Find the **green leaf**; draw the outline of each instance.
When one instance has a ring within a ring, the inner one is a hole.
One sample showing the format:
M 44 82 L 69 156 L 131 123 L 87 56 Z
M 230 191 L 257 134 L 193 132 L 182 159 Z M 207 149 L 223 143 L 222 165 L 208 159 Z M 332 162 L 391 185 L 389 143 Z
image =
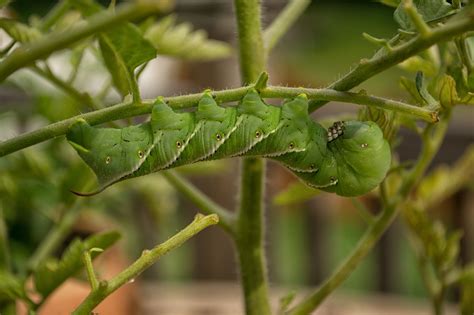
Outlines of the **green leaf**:
M 125 65 L 129 70 L 133 70 L 140 65 L 156 57 L 156 50 L 150 42 L 143 37 L 138 27 L 131 23 L 127 23 L 114 28 L 105 34 L 105 35 L 113 46 L 117 54 L 122 58 Z
M 24 299 L 26 296 L 23 285 L 22 281 L 21 281 L 13 275 L 5 271 L 0 270 L 0 303 L 7 301 L 13 301 L 16 299 Z
M 428 91 L 427 88 L 424 78 L 423 73 L 424 72 L 418 71 L 416 75 L 416 79 L 415 81 L 417 90 L 419 94 L 427 105 L 431 108 L 435 109 L 438 107 L 438 103 L 431 95 Z
M 450 108 L 460 103 L 460 100 L 457 93 L 455 80 L 451 76 L 447 75 L 442 75 L 437 81 L 436 89 L 440 104 L 445 108 Z
M 453 12 L 453 8 L 450 3 L 444 0 L 413 0 L 413 3 L 416 8 L 418 12 L 423 18 L 424 22 L 430 22 L 441 18 L 447 16 Z M 403 2 L 400 2 L 397 8 L 394 13 L 394 17 L 395 21 L 399 24 L 401 28 L 405 30 L 415 29 L 409 17 L 405 12 L 403 6 Z
M 281 206 L 288 205 L 296 203 L 300 203 L 308 200 L 321 193 L 321 191 L 317 189 L 312 188 L 301 182 L 297 181 L 292 184 L 285 190 L 277 194 L 273 199 L 273 204 Z
M 134 80 L 134 71 L 136 67 L 156 57 L 156 49 L 142 35 L 137 27 L 131 23 L 127 23 L 116 27 L 110 31 L 99 35 L 99 43 L 105 64 L 112 76 L 113 82 L 123 96 L 132 93 L 132 85 Z
M 60 260 L 52 259 L 39 265 L 37 269 L 34 273 L 34 280 L 36 289 L 43 297 L 46 297 L 70 277 L 74 275 L 82 269 L 83 265 L 81 257 L 84 251 L 94 248 L 99 248 L 106 249 L 116 242 L 120 237 L 119 233 L 113 231 L 94 235 L 83 241 L 77 239 L 73 240 L 63 254 Z M 94 258 L 100 253 L 96 251 L 91 253 L 91 257 Z
M 416 104 L 423 104 L 424 100 L 423 99 L 418 92 L 415 82 L 403 76 L 401 77 L 400 78 L 400 83 L 401 87 L 407 91 L 410 95 Z
M 446 245 L 442 256 L 443 260 L 442 261 L 441 268 L 445 271 L 452 269 L 456 263 L 459 255 L 460 240 L 462 236 L 463 232 L 458 230 L 451 233 L 450 234 L 446 241 Z
M 230 46 L 226 43 L 220 41 L 208 39 L 205 31 L 201 30 L 193 31 L 192 26 L 188 23 L 184 23 L 175 25 L 175 16 L 168 16 L 153 25 L 147 29 L 144 36 L 150 41 L 157 50 L 159 55 L 167 55 L 184 59 L 193 60 L 210 60 L 228 57 L 232 52 Z
M 40 31 L 25 24 L 10 19 L 0 18 L 0 27 L 11 37 L 15 40 L 21 43 L 26 43 L 34 41 L 40 38 L 42 35 Z

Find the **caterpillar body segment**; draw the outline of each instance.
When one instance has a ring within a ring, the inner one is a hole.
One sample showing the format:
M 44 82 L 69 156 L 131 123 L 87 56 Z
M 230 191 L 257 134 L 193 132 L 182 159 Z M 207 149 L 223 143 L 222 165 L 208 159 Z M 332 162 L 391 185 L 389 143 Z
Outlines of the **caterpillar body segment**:
M 84 120 L 76 121 L 67 134 L 67 139 L 82 158 L 98 177 L 100 188 L 96 191 L 85 195 L 90 195 L 101 191 L 117 181 L 199 161 L 240 156 L 261 156 L 279 161 L 310 186 L 345 196 L 352 196 L 364 194 L 376 187 L 384 178 L 390 165 L 391 154 L 389 145 L 384 139 L 381 131 L 375 123 L 354 121 L 336 123 L 327 130 L 308 116 L 308 101 L 305 94 L 286 101 L 279 107 L 266 105 L 256 90 L 251 89 L 243 98 L 237 107 L 220 107 L 209 92 L 204 93 L 195 112 L 176 112 L 160 99 L 154 104 L 150 121 L 139 125 L 119 129 L 90 127 Z

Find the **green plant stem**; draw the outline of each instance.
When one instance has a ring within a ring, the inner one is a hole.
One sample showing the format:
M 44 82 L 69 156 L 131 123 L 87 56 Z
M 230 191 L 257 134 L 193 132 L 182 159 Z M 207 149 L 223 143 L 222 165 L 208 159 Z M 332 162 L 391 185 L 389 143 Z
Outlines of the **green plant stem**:
M 104 106 L 99 105 L 89 94 L 80 92 L 67 82 L 59 78 L 55 75 L 51 71 L 42 69 L 36 65 L 29 67 L 33 72 L 49 81 L 57 87 L 62 90 L 73 98 L 80 104 L 84 104 L 91 109 L 96 110 L 101 108 Z
M 291 0 L 286 6 L 283 10 L 269 26 L 265 30 L 263 35 L 265 47 L 267 54 L 271 51 L 281 38 L 285 35 L 288 30 L 295 22 L 298 18 L 304 11 L 311 2 L 310 0 Z
M 261 23 L 260 19 L 261 15 L 260 1 L 256 0 L 234 0 L 236 14 L 238 34 L 239 52 L 239 60 L 242 84 L 244 85 L 252 83 L 256 81 L 260 73 L 264 71 L 266 59 L 261 29 Z
M 474 7 L 466 7 L 464 11 L 455 15 L 444 25 L 432 29 L 427 37 L 417 36 L 406 42 L 394 47 L 390 52 L 383 48 L 376 53 L 371 59 L 362 59 L 358 65 L 351 71 L 328 87 L 340 91 L 347 91 L 357 86 L 368 79 L 405 60 L 410 57 L 419 53 L 435 44 L 448 40 L 463 33 L 474 30 Z M 309 110 L 313 111 L 327 101 L 312 102 Z
M 150 113 L 154 100 L 144 100 L 140 105 L 132 102 L 122 103 L 95 111 L 75 116 L 49 125 L 4 141 L 0 143 L 0 157 L 55 137 L 60 136 L 66 133 L 72 123 L 76 122 L 80 118 L 85 119 L 89 124 L 94 125 Z M 437 112 L 399 102 L 366 95 L 359 93 L 343 92 L 327 89 L 293 88 L 273 86 L 266 88 L 261 91 L 261 97 L 280 97 L 282 98 L 293 97 L 305 92 L 309 99 L 313 99 L 346 102 L 378 107 L 402 112 L 424 120 L 432 122 L 437 119 Z M 204 93 L 197 93 L 186 95 L 163 98 L 170 106 L 176 109 L 183 109 L 195 106 Z M 229 102 L 239 100 L 245 95 L 252 86 L 248 86 L 228 90 L 216 91 L 212 93 L 218 102 Z
M 106 10 L 91 17 L 86 24 L 81 24 L 70 29 L 66 32 L 54 32 L 33 43 L 24 45 L 15 50 L 0 63 L 0 83 L 4 80 L 11 74 L 17 70 L 38 60 L 48 57 L 51 53 L 65 48 L 78 41 L 122 22 L 144 17 L 167 10 L 169 6 L 166 1 L 144 1 L 135 1 L 128 5 L 124 5 L 113 13 Z
M 392 110 L 422 119 L 428 122 L 438 122 L 438 112 L 429 109 L 411 105 L 401 102 L 373 96 L 369 96 L 363 93 L 343 92 L 329 89 L 324 92 L 324 97 L 333 101 L 370 106 L 388 110 Z M 309 99 L 316 100 L 323 95 L 320 95 L 321 89 L 299 88 L 293 88 L 274 86 L 262 90 L 261 95 L 269 98 L 276 97 L 280 98 L 295 97 L 295 93 L 306 94 Z
M 225 230 L 231 234 L 235 233 L 234 232 L 233 226 L 235 218 L 228 210 L 223 208 L 217 204 L 212 200 L 200 191 L 191 183 L 176 172 L 171 170 L 169 171 L 165 171 L 161 173 L 174 187 L 193 202 L 205 214 L 217 214 L 219 217 L 219 223 Z
M 420 34 L 421 37 L 426 37 L 430 35 L 431 31 L 430 27 L 429 27 L 423 19 L 423 18 L 419 13 L 416 8 L 413 4 L 413 0 L 404 0 L 403 7 L 403 8 L 405 12 L 408 16 L 413 24 Z
M 268 286 L 264 246 L 263 247 L 264 226 L 263 217 L 264 209 L 263 205 L 265 162 L 262 158 L 246 158 L 242 160 L 241 167 L 240 197 L 237 215 L 236 233 L 234 238 L 238 255 L 241 281 L 243 290 L 246 315 L 264 315 L 271 314 L 268 293 Z M 261 9 L 259 0 L 234 0 L 237 24 L 239 47 L 239 63 L 241 75 L 241 81 L 243 85 L 258 81 L 259 75 L 265 70 L 266 57 L 263 43 L 261 27 Z
M 86 250 L 83 254 L 82 258 L 85 266 L 88 279 L 91 286 L 91 290 L 94 291 L 98 289 L 99 285 L 93 266 L 92 259 L 89 250 Z
M 325 282 L 315 291 L 287 312 L 288 315 L 304 315 L 309 314 L 321 304 L 327 296 L 343 283 L 370 251 L 393 221 L 411 191 L 421 178 L 438 150 L 446 132 L 449 120 L 449 113 L 447 113 L 446 118 L 437 124 L 428 126 L 423 136 L 423 146 L 422 151 L 415 165 L 405 177 L 397 193 L 395 193 L 385 206 L 381 214 L 369 227 L 356 246 L 353 251 Z M 434 129 L 434 133 L 430 132 Z
M 76 198 L 76 203 L 72 205 L 70 209 L 66 212 L 57 225 L 51 229 L 39 246 L 30 258 L 27 264 L 29 270 L 35 270 L 37 266 L 53 253 L 57 248 L 59 248 L 65 239 L 71 231 L 72 226 L 73 226 L 80 214 L 80 198 Z
M 97 305 L 109 295 L 122 286 L 132 281 L 145 270 L 170 251 L 180 246 L 186 241 L 204 229 L 219 222 L 219 217 L 215 214 L 204 216 L 199 213 L 189 225 L 163 243 L 150 250 L 144 250 L 139 258 L 132 264 L 109 281 L 100 281 L 97 289 L 91 291 L 89 295 L 85 299 L 76 309 L 73 313 L 75 315 L 89 315 Z
M 237 249 L 240 267 L 240 275 L 244 294 L 246 314 L 271 314 L 268 296 L 268 289 L 263 238 L 264 231 L 263 204 L 265 163 L 261 159 L 248 158 L 242 160 L 240 191 L 240 203 L 238 211 L 238 215 L 235 241 Z

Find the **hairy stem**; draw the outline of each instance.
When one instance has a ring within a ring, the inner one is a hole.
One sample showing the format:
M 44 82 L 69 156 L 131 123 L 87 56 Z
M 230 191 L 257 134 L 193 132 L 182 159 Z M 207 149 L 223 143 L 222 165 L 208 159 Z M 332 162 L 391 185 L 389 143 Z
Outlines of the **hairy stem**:
M 264 71 L 266 59 L 263 43 L 260 18 L 261 14 L 260 1 L 256 0 L 234 0 L 236 14 L 238 34 L 239 52 L 239 60 L 241 76 L 241 80 L 244 85 L 252 83 L 256 81 L 260 73 Z
M 351 71 L 340 79 L 331 84 L 329 87 L 339 91 L 347 91 L 357 86 L 366 80 L 405 60 L 410 57 L 419 53 L 437 43 L 442 42 L 469 31 L 474 30 L 474 7 L 466 7 L 464 11 L 454 16 L 444 25 L 431 29 L 430 33 L 426 36 L 417 36 L 410 40 L 393 48 L 392 50 L 388 51 L 384 48 L 380 50 L 370 59 L 364 59 Z M 326 101 L 320 102 L 312 102 L 310 109 L 312 111 L 327 102 Z
M 90 292 L 86 298 L 73 313 L 75 315 L 89 315 L 97 305 L 112 293 L 125 284 L 132 281 L 146 269 L 156 262 L 160 258 L 172 250 L 180 246 L 186 241 L 207 227 L 217 224 L 219 220 L 218 216 L 214 214 L 206 216 L 198 214 L 193 221 L 186 227 L 163 243 L 150 250 L 144 250 L 139 258 L 132 264 L 109 281 L 100 281 L 98 287 Z
M 263 218 L 264 208 L 263 204 L 265 161 L 260 158 L 244 158 L 242 162 L 241 171 L 240 198 L 237 216 L 237 226 L 235 240 L 239 261 L 241 279 L 244 296 L 246 315 L 254 314 L 263 315 L 271 314 L 268 294 L 268 287 L 265 260 L 265 253 L 263 244 L 264 230 Z M 248 84 L 257 81 L 259 76 L 265 69 L 265 52 L 263 43 L 260 19 L 261 15 L 260 0 L 234 0 L 236 12 L 239 46 L 239 61 L 242 85 Z
M 284 9 L 278 16 L 271 24 L 270 26 L 266 28 L 263 35 L 265 46 L 267 53 L 271 51 L 278 42 L 285 34 L 288 30 L 295 22 L 298 18 L 304 11 L 311 2 L 311 0 L 291 0 Z
M 116 10 L 115 14 L 108 11 L 101 12 L 91 17 L 86 24 L 80 24 L 70 29 L 66 32 L 54 32 L 33 43 L 24 45 L 15 50 L 0 63 L 0 83 L 4 80 L 12 73 L 26 65 L 32 64 L 34 61 L 48 57 L 51 53 L 65 48 L 78 41 L 122 22 L 144 17 L 161 12 L 169 7 L 166 1 L 153 1 L 137 1 L 129 5 L 125 5 L 121 8 Z
M 436 154 L 445 135 L 449 120 L 449 114 L 439 124 L 428 126 L 423 137 L 424 142 L 422 151 L 416 163 L 407 176 L 405 176 L 398 192 L 394 194 L 388 202 L 379 218 L 373 222 L 359 241 L 354 250 L 326 281 L 317 290 L 295 306 L 295 307 L 288 311 L 287 315 L 302 315 L 309 314 L 321 304 L 325 299 L 331 293 L 345 281 L 361 261 L 368 254 L 397 215 L 410 192 L 422 176 Z M 432 129 L 436 130 L 431 134 Z
M 240 265 L 240 274 L 244 293 L 246 314 L 271 314 L 268 296 L 268 289 L 265 258 L 265 254 L 263 241 L 264 231 L 264 219 L 263 214 L 264 210 L 263 201 L 265 164 L 261 159 L 251 158 L 247 158 L 242 161 L 240 190 L 240 203 L 238 211 L 238 219 L 235 239 Z
M 212 200 L 200 191 L 191 183 L 181 176 L 175 171 L 168 170 L 161 173 L 176 189 L 192 201 L 205 214 L 217 214 L 219 217 L 219 223 L 226 231 L 230 233 L 234 233 L 233 226 L 233 222 L 235 219 L 231 213 L 217 204 Z
M 154 100 L 145 100 L 139 104 L 131 102 L 127 103 L 122 103 L 88 113 L 75 116 L 49 125 L 4 141 L 0 143 L 0 157 L 55 137 L 65 134 L 68 130 L 71 124 L 75 122 L 80 118 L 85 119 L 90 125 L 95 125 L 120 119 L 132 117 L 150 113 Z M 427 121 L 432 122 L 437 120 L 437 112 L 404 103 L 367 95 L 360 93 L 342 92 L 329 89 L 291 88 L 285 87 L 271 86 L 263 89 L 261 92 L 262 97 L 284 98 L 295 97 L 301 93 L 305 93 L 309 99 L 345 102 L 377 107 L 402 112 Z M 163 98 L 170 106 L 176 109 L 181 109 L 196 106 L 203 93 L 193 94 Z M 212 93 L 218 102 L 229 102 L 239 100 L 245 95 L 252 86 L 248 86 L 228 90 L 216 91 Z

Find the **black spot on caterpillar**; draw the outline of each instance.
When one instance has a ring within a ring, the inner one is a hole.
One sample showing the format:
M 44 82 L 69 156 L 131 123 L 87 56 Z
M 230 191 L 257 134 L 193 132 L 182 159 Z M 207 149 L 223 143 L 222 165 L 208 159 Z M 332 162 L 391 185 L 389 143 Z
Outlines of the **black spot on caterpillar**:
M 97 176 L 100 186 L 97 191 L 81 195 L 92 195 L 121 180 L 144 175 L 166 169 L 200 161 L 240 156 L 259 156 L 277 160 L 292 171 L 308 185 L 329 192 L 334 192 L 342 196 L 354 196 L 364 194 L 376 187 L 384 178 L 390 166 L 391 156 L 390 148 L 376 123 L 355 121 L 337 122 L 327 130 L 308 116 L 308 101 L 305 95 L 300 95 L 294 99 L 285 101 L 281 107 L 266 105 L 256 90 L 251 89 L 236 107 L 220 107 L 210 93 L 206 92 L 200 101 L 195 112 L 176 112 L 160 99 L 154 102 L 150 122 L 118 129 L 91 127 L 85 120 L 79 120 L 73 124 L 67 134 L 67 139 L 82 158 Z

